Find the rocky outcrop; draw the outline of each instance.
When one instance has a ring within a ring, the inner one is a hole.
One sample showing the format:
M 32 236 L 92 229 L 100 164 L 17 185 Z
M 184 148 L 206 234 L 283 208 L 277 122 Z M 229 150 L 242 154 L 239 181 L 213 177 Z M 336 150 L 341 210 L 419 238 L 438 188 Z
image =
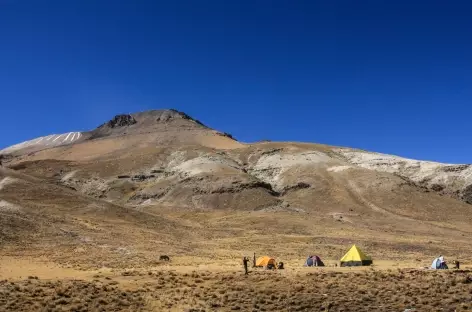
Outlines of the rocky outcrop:
M 224 137 L 226 137 L 232 140 L 236 140 L 231 134 L 224 132 L 216 132 L 217 135 Z
M 470 204 L 472 204 L 472 185 L 469 185 L 463 190 L 462 195 L 462 199 L 466 202 Z
M 307 183 L 303 182 L 299 182 L 294 185 L 290 185 L 283 188 L 280 193 L 281 196 L 285 195 L 290 192 L 299 190 L 303 189 L 307 189 L 311 187 L 311 185 Z
M 111 128 L 123 127 L 132 125 L 137 123 L 137 122 L 133 116 L 125 114 L 121 115 L 116 115 L 113 119 L 102 125 L 98 128 L 106 127 Z
M 11 160 L 12 157 L 9 155 L 0 154 L 0 166 L 1 166 Z
M 149 179 L 155 178 L 155 175 L 149 175 L 142 174 L 138 175 L 134 175 L 131 179 L 132 181 L 141 182 L 142 182 Z
M 198 120 L 193 118 L 185 113 L 174 109 L 167 109 L 169 110 L 156 111 L 157 113 L 156 121 L 159 122 L 167 122 L 178 119 L 188 120 L 196 123 L 204 127 L 206 127 L 203 123 Z
M 231 193 L 235 193 L 240 192 L 246 189 L 260 188 L 265 190 L 270 194 L 274 196 L 278 196 L 279 194 L 273 190 L 271 185 L 262 181 L 258 181 L 257 180 L 253 181 L 243 182 L 238 181 L 234 181 L 232 185 L 230 186 L 224 186 L 226 185 L 216 187 L 210 190 L 209 193 L 214 194 Z

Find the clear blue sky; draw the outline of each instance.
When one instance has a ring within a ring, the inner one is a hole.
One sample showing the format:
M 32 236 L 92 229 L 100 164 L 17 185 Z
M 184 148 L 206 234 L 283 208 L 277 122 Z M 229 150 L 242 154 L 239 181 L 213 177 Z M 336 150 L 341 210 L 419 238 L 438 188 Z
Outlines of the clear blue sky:
M 472 2 L 468 1 L 261 1 L 257 0 L 243 1 L 122 1 L 78 0 L 44 1 L 0 0 L 0 100 L 1 106 L 0 147 L 48 134 L 91 129 L 119 113 L 165 108 L 182 110 L 212 127 L 231 133 L 241 141 L 249 142 L 262 139 L 304 141 L 355 147 L 416 158 L 452 162 L 472 162 Z

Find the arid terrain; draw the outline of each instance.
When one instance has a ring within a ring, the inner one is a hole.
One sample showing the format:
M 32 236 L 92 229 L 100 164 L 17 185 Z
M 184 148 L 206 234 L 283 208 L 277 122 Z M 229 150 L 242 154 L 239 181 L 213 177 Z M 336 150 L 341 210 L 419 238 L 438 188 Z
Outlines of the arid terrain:
M 128 115 L 119 115 L 92 131 L 43 136 L 0 151 L 3 165 L 0 170 L 0 311 L 89 311 L 93 310 L 164 311 L 405 311 L 466 311 L 472 309 L 472 273 L 468 271 L 472 260 L 472 166 L 412 160 L 348 148 L 293 142 L 239 142 L 229 134 L 212 129 L 183 113 L 173 110 L 157 110 Z M 253 253 L 272 256 L 286 264 L 286 269 L 274 272 L 254 268 L 247 277 L 243 274 L 241 260 L 244 255 L 252 257 Z M 353 269 L 333 267 L 354 242 L 374 259 L 374 267 Z M 440 254 L 450 261 L 460 259 L 464 270 L 433 271 L 424 269 Z M 304 260 L 310 254 L 317 254 L 329 265 L 325 268 L 303 268 Z M 171 262 L 159 261 L 160 255 L 170 255 Z
M 3 311 L 452 311 L 469 311 L 472 307 L 472 270 L 426 270 L 401 268 L 391 262 L 368 268 L 297 268 L 274 271 L 253 268 L 246 277 L 233 262 L 200 266 L 189 265 L 183 261 L 173 264 L 128 270 L 104 269 L 93 271 L 78 271 L 42 264 L 36 260 L 32 261 L 17 261 L 15 268 L 22 269 L 22 276 L 18 276 L 19 272 L 0 271 L 7 278 L 0 281 L 0 306 Z M 29 275 L 32 271 L 37 275 Z

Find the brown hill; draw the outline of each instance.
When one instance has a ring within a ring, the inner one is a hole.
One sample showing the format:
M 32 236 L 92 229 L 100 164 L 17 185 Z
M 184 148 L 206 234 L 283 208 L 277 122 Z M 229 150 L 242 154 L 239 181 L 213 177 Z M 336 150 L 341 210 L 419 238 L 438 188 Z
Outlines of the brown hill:
M 12 252 L 31 252 L 52 252 L 57 261 L 71 261 L 71 252 L 75 250 L 74 261 L 83 265 L 110 266 L 148 264 L 161 252 L 176 255 L 197 255 L 207 259 L 238 256 L 256 251 L 296 259 L 316 250 L 327 258 L 338 258 L 349 244 L 355 242 L 366 248 L 375 258 L 411 258 L 447 253 L 467 258 L 471 245 L 467 237 L 471 232 L 472 209 L 466 204 L 469 185 L 468 166 L 455 166 L 409 160 L 397 157 L 323 145 L 284 142 L 247 144 L 240 143 L 228 135 L 209 128 L 185 114 L 172 110 L 160 110 L 127 115 L 119 115 L 92 131 L 81 133 L 80 139 L 68 140 L 50 145 L 39 139 L 3 151 L 8 169 L 1 170 L 0 213 L 2 247 Z

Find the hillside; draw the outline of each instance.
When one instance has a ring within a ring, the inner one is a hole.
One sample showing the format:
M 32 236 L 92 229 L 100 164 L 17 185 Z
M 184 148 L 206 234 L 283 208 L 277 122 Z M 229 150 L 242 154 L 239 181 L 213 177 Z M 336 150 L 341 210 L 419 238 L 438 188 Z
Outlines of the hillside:
M 108 266 L 121 266 L 131 262 L 149 264 L 160 253 L 199 255 L 202 259 L 238 256 L 256 251 L 275 254 L 292 259 L 311 252 L 314 248 L 327 257 L 337 258 L 348 244 L 355 242 L 369 248 L 374 256 L 386 258 L 413 258 L 447 252 L 466 257 L 471 244 L 466 237 L 471 234 L 472 208 L 468 203 L 471 199 L 472 168 L 467 165 L 452 165 L 418 161 L 352 149 L 305 143 L 273 142 L 246 144 L 239 142 L 227 134 L 214 130 L 185 114 L 174 110 L 159 110 L 127 115 L 119 115 L 91 131 L 38 138 L 1 151 L 5 159 L 0 191 L 1 207 L 1 245 L 12 252 L 33 252 L 32 244 L 42 250 L 57 250 L 56 261 L 70 261 L 59 250 L 81 250 L 73 261 L 85 265 L 98 265 L 92 258 L 105 259 Z M 277 245 L 266 243 L 275 240 Z

